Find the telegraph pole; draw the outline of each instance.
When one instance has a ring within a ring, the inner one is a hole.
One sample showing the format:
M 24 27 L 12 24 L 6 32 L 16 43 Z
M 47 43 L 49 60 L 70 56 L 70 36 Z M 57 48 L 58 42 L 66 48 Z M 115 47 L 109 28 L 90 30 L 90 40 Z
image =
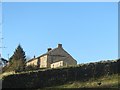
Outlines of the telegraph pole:
M 0 61 L 2 65 L 2 68 L 4 66 L 2 62 L 2 49 L 7 47 L 3 46 L 3 38 L 4 40 L 2 33 L 2 26 L 3 22 L 2 15 L 2 1 L 0 1 Z M 0 65 L 0 67 L 1 67 L 1 66 Z M 0 71 L 1 71 L 1 70 L 0 69 Z
M 2 1 L 0 0 L 0 48 L 1 46 L 0 51 L 0 62 L 2 66 L 0 66 L 0 73 L 2 73 L 2 69 L 3 65 L 2 60 L 2 55 L 1 57 L 2 53 Z M 2 80 L 0 80 L 0 89 L 2 89 Z
M 0 62 L 2 65 L 2 2 L 0 0 Z M 1 70 L 0 69 L 0 71 L 1 71 Z

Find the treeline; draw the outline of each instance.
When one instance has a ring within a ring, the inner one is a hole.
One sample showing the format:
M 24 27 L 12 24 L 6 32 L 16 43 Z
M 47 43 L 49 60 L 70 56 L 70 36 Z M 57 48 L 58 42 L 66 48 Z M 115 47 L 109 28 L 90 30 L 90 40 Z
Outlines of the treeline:
M 40 88 L 42 88 L 50 86 L 60 85 L 64 84 L 68 82 L 75 81 L 87 81 L 92 78 L 95 79 L 105 75 L 109 75 L 116 74 L 120 73 L 119 68 L 118 70 L 119 63 L 120 65 L 120 61 L 119 59 L 117 60 L 112 61 L 110 60 L 106 61 L 102 61 L 94 63 L 84 64 L 80 64 L 76 66 L 72 67 L 61 68 L 55 69 L 49 69 L 45 71 L 31 72 L 26 73 L 22 74 L 16 74 L 10 75 L 6 77 L 3 78 L 2 87 L 5 88 L 37 88 L 35 89 Z

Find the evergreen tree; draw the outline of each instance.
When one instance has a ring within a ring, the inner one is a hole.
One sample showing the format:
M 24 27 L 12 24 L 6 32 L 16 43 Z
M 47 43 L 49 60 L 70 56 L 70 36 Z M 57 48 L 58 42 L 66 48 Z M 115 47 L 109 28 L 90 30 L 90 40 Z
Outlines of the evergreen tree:
M 12 58 L 14 65 L 15 63 L 15 67 L 17 67 L 14 69 L 19 70 L 19 69 L 22 70 L 25 68 L 25 64 L 26 58 L 25 53 L 23 49 L 20 44 L 19 44 L 13 55 L 13 60 Z
M 14 53 L 13 58 L 13 59 L 18 60 L 22 60 L 23 62 L 26 61 L 25 56 L 26 58 L 25 53 L 23 50 L 23 49 L 20 44 L 19 44 L 17 48 Z
M 9 61 L 9 65 L 6 70 L 9 71 L 22 71 L 25 67 L 26 58 L 25 53 L 23 49 L 20 44 L 19 44 L 17 48 L 16 48 L 14 53 L 11 57 Z

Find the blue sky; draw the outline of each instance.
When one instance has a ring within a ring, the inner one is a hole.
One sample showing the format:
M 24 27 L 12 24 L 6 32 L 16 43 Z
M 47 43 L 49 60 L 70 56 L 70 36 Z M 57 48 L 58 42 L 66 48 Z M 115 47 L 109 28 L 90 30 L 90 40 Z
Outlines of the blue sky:
M 57 47 L 57 43 L 62 43 L 64 49 L 68 52 L 80 63 L 94 62 L 102 60 L 115 59 L 119 58 L 118 57 L 118 4 L 116 3 L 102 2 L 104 3 L 86 2 L 72 3 L 65 2 L 67 3 L 52 3 L 54 2 L 46 3 L 39 2 L 35 3 L 31 2 L 31 3 L 20 2 L 18 3 L 3 3 L 3 14 L 2 12 L 3 18 L 3 25 L 2 27 L 4 40 L 2 44 L 8 48 L 3 49 L 2 53 L 3 57 L 8 58 L 9 53 L 9 57 L 13 54 L 15 49 L 19 43 L 21 44 L 25 52 L 27 57 L 31 58 L 35 55 L 36 56 L 38 56 L 46 52 L 48 47 L 54 48 Z

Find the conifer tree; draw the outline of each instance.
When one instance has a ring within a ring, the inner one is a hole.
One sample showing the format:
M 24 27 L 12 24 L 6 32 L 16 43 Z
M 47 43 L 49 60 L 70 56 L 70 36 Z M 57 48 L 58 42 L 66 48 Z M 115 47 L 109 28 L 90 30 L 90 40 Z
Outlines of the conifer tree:
M 19 69 L 24 69 L 25 65 L 26 58 L 25 53 L 23 49 L 20 44 L 19 44 L 14 53 L 12 59 L 14 64 L 16 68 L 14 68 L 18 70 Z
M 15 70 L 20 71 L 21 71 L 25 68 L 25 64 L 26 58 L 25 53 L 23 49 L 20 44 L 19 44 L 17 48 L 16 48 L 14 53 L 11 57 L 9 61 L 9 65 L 6 70 L 9 71 L 17 71 Z

